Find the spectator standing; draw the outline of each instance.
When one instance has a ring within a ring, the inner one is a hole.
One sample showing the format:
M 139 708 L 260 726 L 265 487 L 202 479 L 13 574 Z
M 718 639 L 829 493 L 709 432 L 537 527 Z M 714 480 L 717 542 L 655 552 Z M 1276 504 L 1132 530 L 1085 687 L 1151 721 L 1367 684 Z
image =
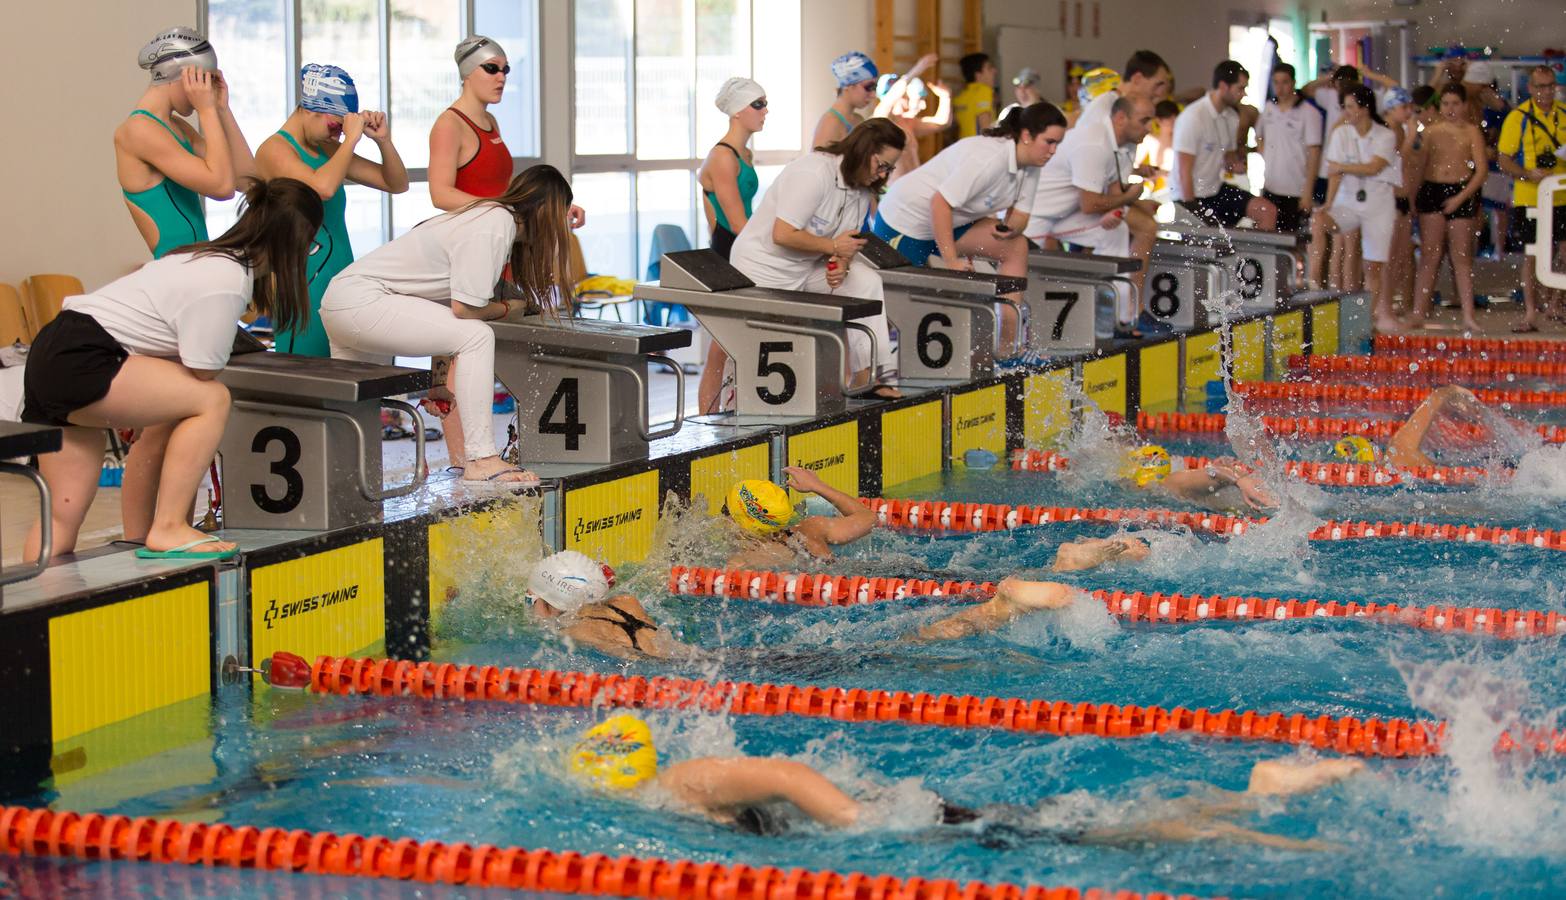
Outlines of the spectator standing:
M 1531 244 L 1535 236 L 1535 224 L 1526 211 L 1538 203 L 1538 183 L 1553 174 L 1566 174 L 1566 114 L 1557 100 L 1558 89 L 1553 70 L 1542 64 L 1529 72 L 1529 97 L 1508 114 L 1500 130 L 1497 161 L 1501 169 L 1513 179 L 1510 233 L 1523 244 Z M 1525 307 L 1524 318 L 1511 329 L 1519 334 L 1537 331 L 1540 312 L 1552 308 L 1552 316 L 1560 319 L 1562 299 L 1558 291 L 1545 288 L 1537 282 L 1536 261 L 1530 254 L 1526 260 L 1522 283 Z M 1554 206 L 1552 243 L 1557 254 L 1566 237 L 1566 204 Z
M 1240 169 L 1236 140 L 1240 119 L 1237 111 L 1248 85 L 1249 73 L 1235 60 L 1224 60 L 1214 70 L 1211 90 L 1184 110 L 1176 120 L 1174 137 L 1175 159 L 1174 191 L 1177 201 L 1199 219 L 1224 227 L 1233 227 L 1248 216 L 1261 230 L 1274 230 L 1278 212 L 1273 204 L 1223 181 L 1223 173 Z
M 1281 63 L 1274 67 L 1271 79 L 1275 99 L 1265 105 L 1256 131 L 1264 166 L 1265 187 L 1261 195 L 1278 209 L 1277 228 L 1279 232 L 1297 232 L 1307 220 L 1314 205 L 1314 175 L 1319 170 L 1322 145 L 1322 117 L 1295 89 L 1296 74 L 1293 65 Z

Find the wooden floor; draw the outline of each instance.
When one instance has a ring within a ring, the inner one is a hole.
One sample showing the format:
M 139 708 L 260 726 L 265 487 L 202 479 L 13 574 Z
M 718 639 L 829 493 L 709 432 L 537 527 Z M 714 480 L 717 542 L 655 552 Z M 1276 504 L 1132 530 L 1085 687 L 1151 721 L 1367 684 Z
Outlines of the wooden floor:
M 6 566 L 19 562 L 26 532 L 37 520 L 36 492 L 31 483 L 17 477 L 0 477 L 0 558 Z M 82 551 L 103 545 L 120 537 L 120 489 L 102 488 L 92 506 L 77 546 Z M 1512 325 L 1521 318 L 1521 306 L 1503 301 L 1477 313 L 1484 337 L 1509 337 Z M 649 385 L 651 413 L 654 422 L 672 419 L 674 408 L 674 377 L 659 370 L 651 375 Z M 389 482 L 411 473 L 415 452 L 412 439 L 383 443 L 384 462 Z M 1476 267 L 1476 291 L 1485 294 L 1488 290 L 1498 297 L 1506 296 L 1505 285 L 1516 284 L 1513 266 L 1493 263 Z M 1432 318 L 1428 332 L 1458 334 L 1460 318 L 1455 308 L 1440 308 Z M 448 465 L 444 442 L 434 441 L 428 447 L 430 470 L 437 473 Z M 1566 340 L 1566 325 L 1545 320 L 1541 325 L 1541 332 L 1527 337 Z M 696 377 L 686 377 L 686 411 L 695 410 Z M 497 446 L 503 446 L 509 415 L 495 415 Z M 198 493 L 197 518 L 206 512 L 206 492 Z

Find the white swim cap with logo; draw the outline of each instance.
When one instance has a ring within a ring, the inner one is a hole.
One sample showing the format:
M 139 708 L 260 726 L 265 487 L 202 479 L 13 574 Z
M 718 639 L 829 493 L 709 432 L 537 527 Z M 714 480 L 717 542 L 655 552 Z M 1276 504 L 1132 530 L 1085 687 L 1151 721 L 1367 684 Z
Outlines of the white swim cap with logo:
M 454 58 L 458 66 L 460 79 L 464 80 L 483 63 L 493 59 L 506 57 L 505 51 L 494 39 L 481 35 L 473 35 L 459 42 L 454 53 Z
M 580 552 L 568 550 L 558 552 L 541 560 L 530 575 L 527 592 L 563 613 L 570 613 L 589 603 L 600 602 L 608 594 L 610 584 L 603 565 Z
M 161 32 L 143 47 L 137 57 L 140 68 L 151 71 L 151 80 L 154 85 L 177 81 L 183 68 L 190 66 L 205 70 L 217 69 L 217 58 L 215 52 L 207 40 L 193 29 L 183 26 L 175 26 Z

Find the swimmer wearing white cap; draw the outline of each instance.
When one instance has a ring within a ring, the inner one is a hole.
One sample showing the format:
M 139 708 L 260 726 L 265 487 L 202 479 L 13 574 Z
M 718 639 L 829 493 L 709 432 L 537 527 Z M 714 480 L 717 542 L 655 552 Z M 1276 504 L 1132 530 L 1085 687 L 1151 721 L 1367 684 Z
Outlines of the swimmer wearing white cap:
M 254 173 L 251 153 L 228 105 L 228 86 L 217 66 L 217 55 L 205 38 L 190 28 L 176 26 L 156 34 L 138 53 L 138 65 L 151 74 L 151 84 L 141 97 L 132 115 L 115 130 L 114 141 L 118 180 L 135 224 L 156 259 L 177 247 L 208 239 L 201 197 L 225 201 L 233 196 L 240 178 Z M 201 125 L 199 132 L 182 118 L 195 113 Z
M 555 624 L 563 638 L 620 658 L 668 658 L 690 655 L 693 649 L 669 637 L 667 632 L 651 621 L 646 610 L 636 598 L 628 594 L 609 595 L 613 585 L 613 569 L 579 552 L 567 550 L 553 554 L 538 562 L 529 578 L 525 597 L 530 613 Z

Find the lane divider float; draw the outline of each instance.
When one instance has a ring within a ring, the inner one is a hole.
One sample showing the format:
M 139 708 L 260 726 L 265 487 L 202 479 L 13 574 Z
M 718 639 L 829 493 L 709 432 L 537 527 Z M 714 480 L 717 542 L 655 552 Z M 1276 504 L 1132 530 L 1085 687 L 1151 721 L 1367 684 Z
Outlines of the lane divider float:
M 1445 384 L 1463 380 L 1489 382 L 1520 378 L 1566 380 L 1566 361 L 1510 360 L 1462 358 L 1448 359 L 1437 357 L 1421 358 L 1386 356 L 1313 356 L 1297 355 L 1288 357 L 1288 368 L 1291 376 L 1307 376 L 1318 380 L 1332 378 L 1394 377 L 1398 379 Z
M 1316 462 L 1289 460 L 1284 462 L 1285 475 L 1318 485 L 1369 487 L 1395 486 L 1414 481 L 1459 485 L 1484 481 L 1491 475 L 1486 469 L 1479 467 L 1422 466 L 1401 468 L 1337 461 Z M 1019 450 L 1013 453 L 1011 467 L 1015 471 L 1050 472 L 1066 471 L 1070 468 L 1069 458 L 1053 451 Z M 1216 458 L 1196 456 L 1176 456 L 1185 469 L 1195 469 L 1220 462 Z
M 1268 521 L 1267 517 L 1247 517 L 1157 508 L 1087 508 L 997 504 L 926 499 L 857 498 L 875 512 L 881 525 L 905 530 L 928 531 L 983 532 L 1011 530 L 1019 527 L 1077 521 L 1114 524 L 1123 523 L 1184 526 L 1194 531 L 1237 536 Z M 1527 546 L 1541 549 L 1566 550 L 1566 532 L 1549 529 L 1397 522 L 1328 520 L 1310 532 L 1309 540 L 1326 541 L 1369 539 L 1412 539 Z
M 1292 382 L 1237 382 L 1230 386 L 1235 394 L 1248 399 L 1319 403 L 1337 403 L 1380 407 L 1411 408 L 1424 400 L 1433 390 L 1428 387 L 1375 386 Z M 1480 389 L 1473 392 L 1480 401 L 1491 406 L 1519 408 L 1546 408 L 1566 406 L 1566 391 L 1545 391 L 1514 389 Z
M 0 805 L 0 852 L 8 855 L 222 867 L 504 889 L 534 893 L 646 898 L 650 900 L 1081 900 L 1086 897 L 1107 900 L 1176 900 L 1175 895 L 988 883 L 748 865 L 570 852 L 417 839 L 194 822 Z
M 1260 416 L 1263 425 L 1273 434 L 1282 437 L 1314 439 L 1332 443 L 1346 435 L 1360 435 L 1377 442 L 1388 441 L 1404 423 L 1402 419 L 1365 419 L 1271 416 Z M 1177 433 L 1220 434 L 1226 432 L 1227 416 L 1221 413 L 1151 413 L 1139 412 L 1136 423 L 1138 431 L 1143 434 Z M 1546 443 L 1566 444 L 1566 426 L 1538 425 L 1534 429 Z M 1476 426 L 1468 426 L 1465 433 L 1474 437 L 1483 437 L 1484 432 Z
M 1493 359 L 1566 362 L 1566 342 L 1554 340 L 1530 339 L 1469 338 L 1416 335 L 1376 335 L 1373 345 L 1375 354 L 1403 356 L 1485 357 Z
M 1566 634 L 1566 614 L 1550 611 L 1448 606 L 1401 606 L 1394 603 L 1322 601 L 1313 599 L 1150 592 L 1092 590 L 1090 594 L 1114 616 L 1133 622 L 1167 624 L 1218 621 L 1279 621 L 1316 618 L 1367 619 L 1442 632 L 1490 635 L 1501 638 L 1545 637 Z M 679 596 L 708 596 L 813 606 L 848 606 L 900 600 L 912 597 L 961 597 L 978 601 L 992 597 L 997 586 L 991 582 L 915 579 L 675 566 L 669 572 L 668 591 Z

